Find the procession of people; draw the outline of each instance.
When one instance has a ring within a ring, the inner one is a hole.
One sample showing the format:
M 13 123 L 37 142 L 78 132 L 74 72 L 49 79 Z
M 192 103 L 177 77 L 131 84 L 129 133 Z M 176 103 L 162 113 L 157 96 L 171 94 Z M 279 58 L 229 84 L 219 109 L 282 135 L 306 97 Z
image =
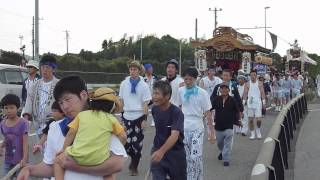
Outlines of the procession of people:
M 0 127 L 5 139 L 1 146 L 1 152 L 5 157 L 5 169 L 4 173 L 8 173 L 15 165 L 20 164 L 22 168 L 16 175 L 18 180 L 25 180 L 32 176 L 44 178 L 69 179 L 108 179 L 112 180 L 116 179 L 116 173 L 123 169 L 125 161 L 129 157 L 129 176 L 137 176 L 139 172 L 139 165 L 142 157 L 147 155 L 142 154 L 144 135 L 150 111 L 153 120 L 150 125 L 155 128 L 155 134 L 151 152 L 150 171 L 154 180 L 164 180 L 168 178 L 175 180 L 204 180 L 203 148 L 205 136 L 213 144 L 217 144 L 219 153 L 218 160 L 223 161 L 222 165 L 228 167 L 232 162 L 232 148 L 235 134 L 248 135 L 250 140 L 264 138 L 261 129 L 268 102 L 272 101 L 276 111 L 280 111 L 283 106 L 293 98 L 303 92 L 304 83 L 297 73 L 289 74 L 258 74 L 254 68 L 248 75 L 241 70 L 234 72 L 229 69 L 222 69 L 222 79 L 216 76 L 216 71 L 215 67 L 209 67 L 199 82 L 199 70 L 191 66 L 185 70 L 180 77 L 178 73 L 179 67 L 178 60 L 172 59 L 166 62 L 166 76 L 161 79 L 154 75 L 152 65 L 148 64 L 143 65 L 138 61 L 131 61 L 128 66 L 129 75 L 121 82 L 118 97 L 115 91 L 109 88 L 99 88 L 92 92 L 88 91 L 84 80 L 76 76 L 68 76 L 59 80 L 53 75 L 57 67 L 55 57 L 46 54 L 40 61 L 39 65 L 35 62 L 29 62 L 30 76 L 26 79 L 24 89 L 25 104 L 21 117 L 17 116 L 17 110 L 20 106 L 19 98 L 11 93 L 1 100 L 1 105 L 4 109 L 5 119 L 1 122 Z M 32 122 L 37 134 L 39 141 L 33 148 L 34 153 L 43 152 L 43 161 L 36 164 L 28 164 L 28 139 L 27 135 L 30 131 L 28 122 Z M 24 130 L 16 134 L 18 140 L 10 138 L 10 133 L 14 133 L 18 129 Z M 117 120 L 114 113 L 121 112 L 122 116 Z M 320 75 L 317 79 L 318 90 L 320 85 Z M 41 77 L 35 75 L 40 68 Z M 269 90 L 272 95 L 272 100 L 268 99 Z M 141 76 L 141 71 L 145 71 L 145 76 Z M 267 76 L 272 77 L 268 81 Z

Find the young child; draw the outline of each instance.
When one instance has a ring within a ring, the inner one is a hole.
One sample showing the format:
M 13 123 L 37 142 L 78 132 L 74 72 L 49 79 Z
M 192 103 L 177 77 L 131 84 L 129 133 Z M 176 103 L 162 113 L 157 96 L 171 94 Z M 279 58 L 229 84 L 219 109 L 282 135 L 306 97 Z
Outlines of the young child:
M 51 108 L 52 113 L 51 114 L 52 117 L 50 117 L 46 124 L 46 126 L 42 131 L 43 134 L 42 134 L 41 138 L 38 143 L 34 145 L 33 150 L 33 154 L 37 154 L 39 152 L 43 150 L 45 142 L 46 142 L 49 129 L 50 124 L 54 121 L 58 121 L 64 119 L 64 114 L 61 109 L 60 106 L 56 100 L 52 105 Z
M 109 143 L 111 134 L 117 135 L 124 144 L 126 141 L 126 134 L 123 128 L 115 117 L 111 113 L 115 112 L 115 107 L 120 107 L 120 102 L 114 91 L 109 88 L 98 88 L 93 94 L 90 101 L 90 108 L 91 110 L 80 112 L 69 125 L 69 130 L 64 143 L 62 151 L 65 151 L 56 158 L 62 159 L 65 156 L 70 156 L 75 159 L 78 164 L 85 166 L 92 166 L 101 164 L 110 157 Z M 64 169 L 56 163 L 54 165 L 54 173 L 56 180 L 60 180 L 64 179 Z M 103 179 L 114 179 L 113 175 L 105 177 Z
M 5 117 L 0 125 L 1 132 L 4 137 L 4 141 L 0 145 L 0 155 L 2 155 L 5 150 L 5 157 L 3 166 L 4 168 L 4 175 L 6 174 L 19 163 L 22 167 L 25 166 L 28 160 L 28 122 L 22 118 L 17 115 L 18 110 L 20 106 L 20 101 L 19 97 L 13 94 L 8 94 L 2 98 L 1 103 Z

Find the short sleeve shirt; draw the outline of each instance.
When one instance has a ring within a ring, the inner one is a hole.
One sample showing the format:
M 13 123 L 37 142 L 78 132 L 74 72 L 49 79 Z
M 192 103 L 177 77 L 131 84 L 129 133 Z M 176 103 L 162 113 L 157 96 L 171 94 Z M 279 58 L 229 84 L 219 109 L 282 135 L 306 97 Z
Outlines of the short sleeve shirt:
M 291 86 L 292 85 L 291 80 L 287 79 L 289 80 L 283 80 L 283 88 L 285 92 L 290 92 Z
M 65 120 L 59 120 L 61 121 L 56 121 L 51 123 L 49 129 L 47 139 L 47 146 L 45 149 L 44 155 L 43 162 L 48 165 L 53 165 L 56 154 L 58 152 L 62 149 L 64 142 L 65 137 L 63 135 L 62 131 L 61 131 L 59 123 L 63 122 Z M 72 180 L 76 179 L 79 180 L 103 180 L 103 178 L 98 176 L 91 175 L 77 172 L 69 171 L 67 170 L 65 173 L 65 180 Z M 126 159 L 127 155 L 126 152 L 123 146 L 120 141 L 116 136 L 112 135 L 111 137 L 110 144 L 110 150 L 113 154 L 125 157 Z
M 80 165 L 97 165 L 103 163 L 110 155 L 109 151 L 109 147 L 111 134 L 119 135 L 120 134 L 125 133 L 123 128 L 118 121 L 113 115 L 99 111 L 84 111 L 79 113 L 76 117 L 68 126 L 73 129 L 77 129 L 77 133 L 72 146 L 67 147 L 66 151 L 68 155 L 72 156 Z
M 8 120 L 6 119 L 2 121 L 0 125 L 1 131 L 4 137 L 4 143 L 3 141 L 6 150 L 5 153 L 5 163 L 11 164 L 14 165 L 20 163 L 23 157 L 23 136 L 28 133 L 28 123 L 25 119 L 20 118 L 16 124 L 17 125 L 15 125 L 11 127 L 8 126 L 4 123 Z
M 135 120 L 139 118 L 144 115 L 143 109 L 144 103 L 151 100 L 151 94 L 150 90 L 148 86 L 144 81 L 142 77 L 136 87 L 136 93 L 131 93 L 131 85 L 130 80 L 129 82 L 130 77 L 127 77 L 121 84 L 120 86 L 119 95 L 122 100 L 123 100 L 124 104 L 123 111 L 124 109 L 124 118 L 128 120 Z
M 179 98 L 178 95 L 179 97 L 178 91 L 181 83 L 185 82 L 184 81 L 180 76 L 177 76 L 174 80 L 170 82 L 171 87 L 172 89 L 172 93 L 170 101 L 171 103 L 177 106 L 179 106 L 178 99 Z M 166 77 L 161 79 L 162 81 L 166 81 L 167 79 Z
M 184 98 L 184 95 L 186 91 L 186 86 L 179 88 L 178 104 L 182 106 L 182 111 L 184 115 L 184 131 L 193 131 L 198 129 L 202 129 L 204 128 L 203 121 L 204 113 L 210 110 L 212 106 L 211 103 L 208 93 L 203 89 L 197 86 L 198 90 L 198 94 L 196 95 L 191 95 L 189 100 L 187 102 Z
M 299 90 L 301 90 L 303 85 L 302 81 L 299 79 L 295 80 L 297 79 L 293 79 L 292 82 L 293 88 Z
M 180 132 L 179 138 L 175 144 L 172 148 L 174 150 L 179 150 L 183 148 L 184 148 L 183 140 L 184 136 L 184 116 L 181 110 L 176 106 L 172 104 L 171 104 L 169 108 L 163 112 L 159 107 L 155 106 L 152 109 L 152 114 L 154 119 L 156 131 L 156 134 L 154 140 L 153 148 L 156 150 L 160 148 L 166 141 L 171 134 L 171 130 L 176 130 Z
M 275 92 L 281 92 L 282 90 L 283 84 L 283 80 L 282 79 L 278 80 L 276 79 L 273 83 L 273 87 Z

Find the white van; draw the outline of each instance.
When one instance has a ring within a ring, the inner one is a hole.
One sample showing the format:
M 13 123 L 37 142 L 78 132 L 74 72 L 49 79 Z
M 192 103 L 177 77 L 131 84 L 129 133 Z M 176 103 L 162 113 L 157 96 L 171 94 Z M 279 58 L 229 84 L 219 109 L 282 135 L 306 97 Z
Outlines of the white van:
M 26 68 L 13 65 L 5 64 L 0 64 L 0 100 L 7 94 L 11 93 L 12 94 L 16 94 L 20 99 L 21 101 L 22 90 L 22 86 L 24 79 L 26 79 L 28 75 L 28 72 Z

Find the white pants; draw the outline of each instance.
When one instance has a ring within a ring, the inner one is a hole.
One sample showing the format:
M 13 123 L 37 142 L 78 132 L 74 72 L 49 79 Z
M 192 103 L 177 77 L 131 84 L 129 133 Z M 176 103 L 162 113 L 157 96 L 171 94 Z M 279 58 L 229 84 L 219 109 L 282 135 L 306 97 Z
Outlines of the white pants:
M 318 97 L 320 97 L 320 83 L 319 85 L 318 83 L 317 88 Z
M 203 180 L 203 147 L 204 129 L 201 129 L 197 130 L 184 132 L 184 145 L 186 153 L 187 169 L 187 180 Z

